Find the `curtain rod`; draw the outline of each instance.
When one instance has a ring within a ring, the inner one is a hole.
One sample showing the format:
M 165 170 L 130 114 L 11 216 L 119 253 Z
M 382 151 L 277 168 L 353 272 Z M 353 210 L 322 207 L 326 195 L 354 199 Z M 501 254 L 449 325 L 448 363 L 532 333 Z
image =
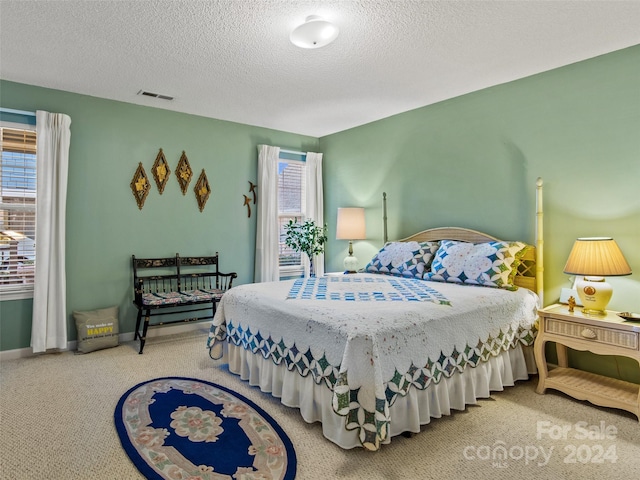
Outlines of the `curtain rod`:
M 16 114 L 35 117 L 37 113 L 22 110 L 18 110 L 14 109 L 0 107 L 0 113 L 5 113 Z
M 307 152 L 293 151 L 294 150 L 282 149 L 281 147 L 280 152 L 292 154 L 301 155 L 307 155 Z

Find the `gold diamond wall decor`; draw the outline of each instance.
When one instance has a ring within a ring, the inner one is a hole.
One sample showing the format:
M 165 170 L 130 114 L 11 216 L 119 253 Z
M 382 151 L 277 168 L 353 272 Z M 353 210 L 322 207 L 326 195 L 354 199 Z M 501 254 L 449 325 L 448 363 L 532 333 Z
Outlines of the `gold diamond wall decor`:
M 187 189 L 193 175 L 188 159 L 184 151 L 183 151 L 178 164 L 176 174 L 183 195 L 186 195 Z
M 162 194 L 165 187 L 168 181 L 168 178 L 171 172 L 162 149 L 160 149 L 152 168 L 152 173 L 157 187 L 160 194 Z
M 206 174 L 204 169 L 203 169 L 197 181 L 194 189 L 200 212 L 202 212 L 208 199 L 210 195 L 211 191 Z
M 147 196 L 151 188 L 151 185 L 148 178 L 143 166 L 141 162 L 140 162 L 136 171 L 130 184 L 131 189 L 135 198 L 139 209 L 141 210 L 145 202 Z

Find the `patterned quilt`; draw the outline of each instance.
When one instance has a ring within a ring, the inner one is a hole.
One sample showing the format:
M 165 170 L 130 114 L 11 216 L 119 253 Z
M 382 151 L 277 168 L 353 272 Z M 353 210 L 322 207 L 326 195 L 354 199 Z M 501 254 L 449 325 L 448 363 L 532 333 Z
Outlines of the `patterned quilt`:
M 345 417 L 345 428 L 358 431 L 362 446 L 375 451 L 388 436 L 390 420 L 389 409 L 397 397 L 406 395 L 411 388 L 426 389 L 430 384 L 475 366 L 518 344 L 533 345 L 538 297 L 528 289 L 509 290 L 442 283 L 371 274 L 359 274 L 342 277 L 328 277 L 244 285 L 233 288 L 225 293 L 213 319 L 207 344 L 212 358 L 222 358 L 223 342 L 228 341 L 305 376 L 311 375 L 316 383 L 325 385 L 332 391 L 334 412 Z
M 411 278 L 403 278 L 381 275 L 371 276 L 345 275 L 337 276 L 299 279 L 295 280 L 288 294 L 287 299 L 350 301 L 429 301 L 442 304 L 449 304 L 448 300 L 439 292 L 430 286 L 428 282 Z

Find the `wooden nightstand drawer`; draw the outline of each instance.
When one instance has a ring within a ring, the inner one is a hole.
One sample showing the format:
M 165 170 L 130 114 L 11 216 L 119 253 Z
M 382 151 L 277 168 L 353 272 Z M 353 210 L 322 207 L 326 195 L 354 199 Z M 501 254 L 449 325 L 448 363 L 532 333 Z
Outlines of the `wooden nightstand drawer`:
M 615 346 L 634 350 L 638 350 L 639 341 L 637 332 L 624 331 L 607 328 L 600 328 L 596 326 L 571 322 L 564 320 L 559 320 L 548 316 L 545 320 L 545 331 L 549 333 Z

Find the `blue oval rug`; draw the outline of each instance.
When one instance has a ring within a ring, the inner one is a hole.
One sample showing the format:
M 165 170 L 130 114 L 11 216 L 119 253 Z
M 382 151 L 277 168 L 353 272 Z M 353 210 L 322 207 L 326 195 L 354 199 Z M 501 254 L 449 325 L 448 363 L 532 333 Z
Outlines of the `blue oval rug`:
M 121 397 L 115 411 L 115 425 L 123 447 L 140 472 L 148 479 L 178 479 L 195 478 L 207 480 L 252 478 L 295 479 L 296 457 L 292 443 L 280 426 L 262 409 L 246 398 L 224 387 L 201 380 L 178 377 L 167 377 L 147 381 L 133 387 Z

